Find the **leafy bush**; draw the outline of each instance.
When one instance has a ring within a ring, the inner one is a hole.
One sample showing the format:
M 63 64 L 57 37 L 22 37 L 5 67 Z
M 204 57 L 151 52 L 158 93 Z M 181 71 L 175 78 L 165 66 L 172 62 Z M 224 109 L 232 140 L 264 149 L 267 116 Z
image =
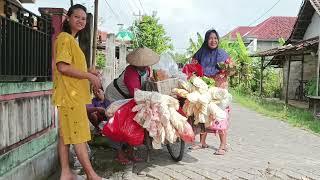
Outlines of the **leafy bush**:
M 100 69 L 103 69 L 106 65 L 106 57 L 104 53 L 102 52 L 98 52 L 96 58 L 96 67 Z
M 306 86 L 307 94 L 309 96 L 315 96 L 316 94 L 316 83 L 317 85 L 316 80 L 316 78 L 311 78 L 313 79 L 309 80 Z

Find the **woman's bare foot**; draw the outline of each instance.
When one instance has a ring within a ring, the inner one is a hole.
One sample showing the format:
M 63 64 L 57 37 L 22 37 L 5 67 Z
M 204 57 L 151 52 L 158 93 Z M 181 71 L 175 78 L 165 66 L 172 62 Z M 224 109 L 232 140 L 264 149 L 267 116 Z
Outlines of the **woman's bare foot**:
M 62 171 L 60 176 L 60 180 L 75 180 L 76 179 L 76 175 L 70 170 L 68 171 Z
M 87 180 L 102 180 L 105 179 L 97 175 L 93 176 L 87 176 Z

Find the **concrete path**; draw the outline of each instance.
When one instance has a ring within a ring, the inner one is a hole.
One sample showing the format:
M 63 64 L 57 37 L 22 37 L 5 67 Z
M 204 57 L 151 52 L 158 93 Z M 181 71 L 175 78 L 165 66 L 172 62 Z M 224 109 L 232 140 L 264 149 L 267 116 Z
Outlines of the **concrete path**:
M 191 151 L 186 149 L 185 155 L 182 161 L 178 163 L 172 161 L 169 154 L 165 148 L 163 150 L 153 151 L 150 163 L 139 163 L 125 167 L 117 172 L 113 172 L 110 179 L 198 179 L 298 179 L 320 179 L 320 137 L 309 132 L 289 125 L 284 122 L 263 116 L 234 103 L 232 111 L 231 126 L 229 133 L 228 142 L 231 148 L 229 152 L 223 156 L 212 155 L 219 144 L 218 138 L 210 134 L 207 141 L 211 148 Z M 101 154 L 106 154 L 98 150 L 96 153 L 100 156 L 96 161 L 96 169 L 104 170 L 100 165 L 105 161 L 111 161 L 110 156 L 101 161 Z M 145 153 L 143 150 L 139 152 Z M 105 170 L 109 168 L 105 166 Z

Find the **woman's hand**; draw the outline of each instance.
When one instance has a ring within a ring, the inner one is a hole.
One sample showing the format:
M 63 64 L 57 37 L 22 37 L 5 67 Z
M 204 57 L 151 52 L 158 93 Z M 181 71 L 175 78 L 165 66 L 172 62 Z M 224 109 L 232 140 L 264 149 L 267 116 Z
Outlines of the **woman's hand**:
M 197 59 L 193 58 L 192 57 L 191 64 L 199 64 L 199 61 Z
M 88 79 L 92 85 L 93 86 L 93 90 L 97 92 L 98 92 L 101 87 L 101 82 L 99 78 L 97 76 L 90 73 L 89 72 Z
M 101 74 L 98 70 L 91 68 L 87 71 L 90 73 L 96 76 L 101 76 Z

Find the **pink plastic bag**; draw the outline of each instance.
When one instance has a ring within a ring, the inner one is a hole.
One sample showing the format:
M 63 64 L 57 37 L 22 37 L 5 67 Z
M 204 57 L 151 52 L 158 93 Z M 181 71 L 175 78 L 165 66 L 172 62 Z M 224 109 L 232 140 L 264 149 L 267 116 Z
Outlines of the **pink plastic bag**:
M 193 131 L 192 126 L 187 122 L 185 122 L 183 131 L 182 132 L 178 132 L 182 140 L 186 142 L 193 143 L 195 140 L 195 135 Z
M 144 136 L 144 130 L 138 123 L 133 120 L 136 114 L 136 112 L 132 112 L 132 109 L 136 104 L 134 100 L 132 100 L 122 106 L 115 112 L 114 117 L 112 117 L 104 127 L 102 131 L 103 134 L 112 140 L 118 142 L 125 142 L 129 144 L 129 145 L 136 146 L 143 144 Z
M 212 122 L 211 126 L 207 128 L 210 130 L 217 131 L 215 132 L 221 133 L 222 131 L 222 133 L 226 131 L 228 128 L 228 124 L 229 124 L 227 119 L 225 119 L 221 121 L 216 121 Z
M 229 119 L 230 107 L 227 107 L 225 110 L 225 111 L 227 114 L 227 118 L 222 120 L 223 121 L 216 121 L 212 122 L 211 126 L 207 128 L 207 129 L 216 133 L 225 133 L 229 126 Z

